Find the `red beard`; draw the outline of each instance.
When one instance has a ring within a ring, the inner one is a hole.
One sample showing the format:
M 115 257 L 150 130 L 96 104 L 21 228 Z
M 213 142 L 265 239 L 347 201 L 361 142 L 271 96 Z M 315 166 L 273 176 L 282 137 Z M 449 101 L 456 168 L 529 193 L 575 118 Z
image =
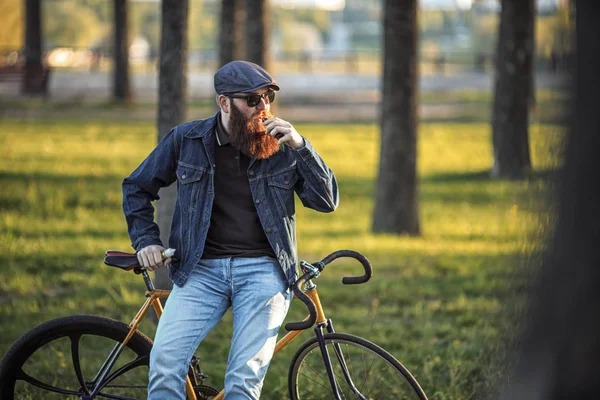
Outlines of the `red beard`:
M 240 151 L 244 155 L 258 159 L 266 159 L 270 157 L 278 151 L 280 146 L 278 140 L 266 134 L 266 129 L 262 122 L 263 118 L 270 118 L 274 115 L 267 111 L 263 111 L 249 119 L 246 118 L 232 101 L 231 106 L 231 113 L 229 123 L 229 139 L 232 146 Z

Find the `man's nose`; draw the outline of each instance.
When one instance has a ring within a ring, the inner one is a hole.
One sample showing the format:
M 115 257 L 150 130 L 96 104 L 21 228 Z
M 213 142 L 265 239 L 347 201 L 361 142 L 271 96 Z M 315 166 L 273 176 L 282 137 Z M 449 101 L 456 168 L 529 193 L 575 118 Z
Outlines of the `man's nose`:
M 256 106 L 258 110 L 262 110 L 267 108 L 269 104 L 267 99 L 265 97 L 261 97 L 261 99 L 258 105 Z

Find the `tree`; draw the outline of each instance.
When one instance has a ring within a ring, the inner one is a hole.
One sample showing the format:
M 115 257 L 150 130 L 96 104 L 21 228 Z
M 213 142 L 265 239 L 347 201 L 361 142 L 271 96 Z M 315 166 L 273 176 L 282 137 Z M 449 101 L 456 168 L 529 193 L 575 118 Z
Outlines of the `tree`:
M 159 63 L 159 87 L 157 120 L 158 136 L 158 142 L 167 135 L 171 128 L 185 121 L 186 117 L 187 96 L 187 64 L 188 44 L 187 37 L 189 0 L 162 0 L 162 20 Z M 161 189 L 160 196 L 157 206 L 157 221 L 161 234 L 161 240 L 166 245 L 168 240 L 176 195 L 176 185 Z M 155 271 L 155 282 L 157 288 L 166 289 L 172 288 L 172 283 L 168 277 L 166 269 L 162 268 Z
M 245 11 L 241 4 L 243 0 L 221 0 L 221 8 L 219 32 L 219 67 L 231 61 L 243 58 L 244 41 L 243 39 L 244 33 L 243 29 L 245 17 Z
M 417 161 L 418 43 L 417 0 L 386 0 L 384 6 L 384 48 L 382 97 L 381 110 L 381 141 L 379 170 L 376 190 L 373 226 L 373 231 L 415 235 L 420 235 L 418 192 Z
M 533 103 L 535 96 L 533 78 L 534 25 L 535 13 L 535 0 L 502 0 L 496 60 L 496 72 L 492 121 L 492 130 L 494 163 L 491 176 L 501 178 L 520 179 L 524 177 L 531 167 L 528 130 L 529 120 L 529 106 Z
M 557 200 L 557 218 L 553 237 L 547 248 L 544 260 L 536 276 L 530 297 L 529 318 L 525 321 L 526 333 L 522 339 L 518 362 L 509 388 L 500 398 L 509 400 L 542 399 L 552 400 L 567 399 L 590 400 L 600 398 L 598 371 L 600 367 L 600 322 L 598 318 L 600 295 L 598 288 L 600 281 L 600 233 L 599 227 L 600 181 L 596 178 L 600 172 L 600 115 L 596 106 L 600 101 L 600 24 L 600 8 L 597 2 L 575 1 L 575 58 L 575 71 L 571 83 L 572 107 L 564 165 L 559 177 L 558 189 L 554 196 Z
M 269 57 L 270 33 L 270 9 L 268 0 L 245 0 L 246 4 L 246 59 L 259 65 L 268 70 L 270 66 Z
M 113 95 L 117 101 L 130 102 L 131 98 L 129 75 L 129 52 L 128 50 L 129 44 L 127 32 L 128 27 L 127 18 L 127 0 L 114 0 L 114 66 Z
M 25 63 L 24 76 L 22 88 L 23 93 L 28 94 L 47 94 L 47 77 L 45 68 L 42 62 L 43 44 L 42 40 L 41 15 L 41 0 L 26 0 L 25 7 L 26 22 L 25 35 Z

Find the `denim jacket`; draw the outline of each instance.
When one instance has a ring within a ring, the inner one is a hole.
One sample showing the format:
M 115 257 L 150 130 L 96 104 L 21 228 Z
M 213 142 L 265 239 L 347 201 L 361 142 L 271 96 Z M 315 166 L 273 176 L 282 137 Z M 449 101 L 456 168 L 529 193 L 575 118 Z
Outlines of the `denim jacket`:
M 173 128 L 133 173 L 123 181 L 123 207 L 133 248 L 138 251 L 149 245 L 162 245 L 158 226 L 154 221 L 154 209 L 151 202 L 159 199 L 158 190 L 177 181 L 177 195 L 169 238 L 169 247 L 177 249 L 177 258 L 169 267 L 169 276 L 176 285 L 182 286 L 202 256 L 210 221 L 214 195 L 214 152 L 216 143 L 215 126 L 220 113 L 203 120 L 188 122 Z M 334 175 L 305 138 L 305 146 L 297 151 L 283 145 L 270 159 L 258 160 L 252 158 L 247 173 L 250 187 L 257 213 L 270 244 L 289 283 L 293 283 L 297 277 L 297 253 L 294 200 L 294 191 L 304 206 L 323 212 L 331 212 L 338 206 L 339 196 L 337 183 Z

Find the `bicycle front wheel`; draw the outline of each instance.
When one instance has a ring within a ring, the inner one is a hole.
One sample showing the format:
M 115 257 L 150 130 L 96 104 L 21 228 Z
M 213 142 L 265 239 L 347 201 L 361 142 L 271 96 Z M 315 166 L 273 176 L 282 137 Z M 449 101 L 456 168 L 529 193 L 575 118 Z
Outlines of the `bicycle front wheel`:
M 89 394 L 97 385 L 98 373 L 114 347 L 123 342 L 129 331 L 129 327 L 121 322 L 101 317 L 88 315 L 80 315 L 55 319 L 42 324 L 22 336 L 9 350 L 0 364 L 0 398 L 5 400 L 18 399 L 78 399 Z M 108 374 L 105 384 L 101 386 L 99 398 L 126 399 L 147 399 L 147 393 L 149 356 L 153 341 L 138 331 L 132 336 Z
M 404 400 L 427 400 L 426 396 L 416 380 L 404 366 L 390 354 L 380 347 L 364 339 L 352 335 L 340 333 L 326 333 L 324 337 L 327 350 L 331 362 L 337 388 L 341 399 L 381 400 L 385 399 Z M 296 353 L 292 361 L 288 377 L 288 381 L 290 398 L 294 400 L 327 400 L 334 399 L 332 386 L 329 379 L 320 347 L 316 336 L 303 344 Z

